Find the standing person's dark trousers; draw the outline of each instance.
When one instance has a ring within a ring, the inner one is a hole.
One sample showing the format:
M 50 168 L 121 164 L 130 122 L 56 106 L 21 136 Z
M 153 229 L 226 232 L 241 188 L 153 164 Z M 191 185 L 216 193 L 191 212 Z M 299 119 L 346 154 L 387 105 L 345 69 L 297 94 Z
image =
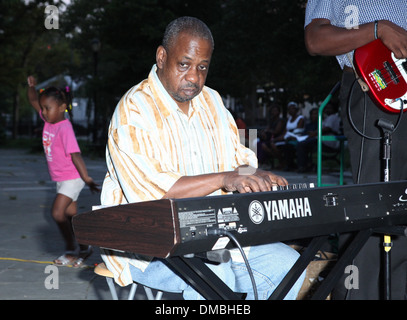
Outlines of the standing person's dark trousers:
M 382 140 L 374 140 L 364 139 L 364 145 L 362 153 L 362 166 L 361 171 L 358 175 L 358 170 L 362 138 L 351 126 L 347 114 L 349 94 L 355 79 L 353 71 L 344 71 L 341 85 L 340 96 L 341 117 L 343 122 L 344 133 L 348 140 L 348 144 L 350 152 L 353 179 L 355 183 L 361 183 L 378 182 L 383 181 L 382 150 Z M 403 180 L 407 178 L 407 115 L 405 112 L 399 126 L 392 136 L 391 180 Z M 377 125 L 377 120 L 385 119 L 396 125 L 399 114 L 385 112 L 370 99 L 366 93 L 366 115 L 365 134 L 370 137 L 382 137 L 383 133 Z M 350 103 L 351 115 L 354 123 L 359 131 L 363 131 L 364 103 L 364 95 L 358 83 L 354 87 Z
M 362 146 L 362 137 L 351 126 L 347 113 L 348 101 L 355 78 L 354 73 L 346 70 L 343 74 L 340 96 L 341 112 L 345 136 L 347 136 L 351 159 L 352 173 L 354 182 L 363 184 L 383 181 L 382 150 L 382 140 L 373 140 L 365 139 L 362 154 L 361 172 L 358 172 L 360 153 Z M 332 294 L 332 299 L 350 299 L 357 300 L 361 299 L 376 300 L 384 298 L 382 271 L 383 239 L 382 235 L 374 235 L 368 241 L 353 261 L 353 265 L 357 266 L 358 270 L 359 289 L 345 290 L 345 278 L 350 275 L 345 273 L 336 286 Z M 360 88 L 359 84 L 355 84 L 350 102 L 352 119 L 358 130 L 363 131 L 363 119 L 366 114 L 365 129 L 365 134 L 370 137 L 382 137 L 382 132 L 377 126 L 377 119 L 387 119 L 396 125 L 398 114 L 385 113 L 366 95 L 366 112 L 364 112 L 364 94 Z M 395 300 L 407 299 L 407 237 L 392 237 L 393 246 L 391 250 L 391 298 Z M 403 180 L 407 178 L 407 114 L 404 115 L 398 128 L 392 135 L 391 173 L 390 180 Z M 341 235 L 340 240 L 340 254 L 343 246 L 349 239 L 349 235 Z

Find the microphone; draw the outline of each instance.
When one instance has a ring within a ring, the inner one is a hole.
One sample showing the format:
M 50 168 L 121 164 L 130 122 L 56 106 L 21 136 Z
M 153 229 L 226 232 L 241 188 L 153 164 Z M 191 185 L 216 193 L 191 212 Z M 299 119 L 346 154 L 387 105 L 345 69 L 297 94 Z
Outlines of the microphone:
M 211 263 L 217 263 L 217 264 L 229 262 L 230 258 L 231 260 L 231 255 L 228 249 L 218 249 L 220 250 L 215 250 L 211 251 L 192 254 L 184 256 L 188 258 L 195 257 L 200 258 L 207 261 Z

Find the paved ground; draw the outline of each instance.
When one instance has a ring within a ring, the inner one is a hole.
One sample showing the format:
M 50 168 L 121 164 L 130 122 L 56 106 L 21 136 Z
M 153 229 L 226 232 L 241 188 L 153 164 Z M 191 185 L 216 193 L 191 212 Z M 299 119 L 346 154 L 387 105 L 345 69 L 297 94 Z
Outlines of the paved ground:
M 63 252 L 64 246 L 56 226 L 50 216 L 50 209 L 55 193 L 55 187 L 49 178 L 43 154 L 31 154 L 23 150 L 8 150 L 0 149 L 0 300 L 90 300 L 111 299 L 105 280 L 93 272 L 93 266 L 101 261 L 97 247 L 92 256 L 86 261 L 87 265 L 82 268 L 63 267 L 57 268 L 53 267 L 51 261 Z M 84 158 L 90 175 L 101 184 L 106 171 L 104 159 L 97 160 Z M 82 192 L 79 201 L 79 212 L 91 211 L 91 206 L 99 203 L 99 195 L 92 194 L 86 187 Z M 290 183 L 312 182 L 316 184 L 316 174 L 300 174 L 289 172 L 281 174 L 287 177 Z M 338 178 L 334 175 L 325 175 L 323 183 L 336 182 Z M 122 298 L 126 297 L 128 288 L 119 289 L 119 294 Z M 143 292 L 139 288 L 136 298 L 145 299 Z M 164 295 L 163 299 L 178 299 L 179 297 L 171 295 Z M 344 181 L 350 181 L 348 173 Z
M 55 193 L 55 187 L 49 178 L 43 154 L 34 155 L 20 150 L 0 150 L 0 281 L 0 299 L 48 299 L 52 300 L 77 299 L 83 300 L 110 299 L 110 295 L 104 279 L 93 273 L 93 265 L 101 261 L 97 247 L 94 253 L 86 262 L 88 266 L 77 269 L 70 267 L 50 268 L 51 261 L 63 253 L 64 245 L 58 230 L 50 215 L 50 209 Z M 106 171 L 104 161 L 85 159 L 89 173 L 97 183 L 101 183 Z M 78 203 L 80 212 L 89 211 L 92 205 L 99 203 L 99 195 L 91 193 L 86 187 L 82 192 Z M 46 284 L 58 273 L 58 289 L 47 289 Z M 123 289 L 122 296 L 128 294 Z

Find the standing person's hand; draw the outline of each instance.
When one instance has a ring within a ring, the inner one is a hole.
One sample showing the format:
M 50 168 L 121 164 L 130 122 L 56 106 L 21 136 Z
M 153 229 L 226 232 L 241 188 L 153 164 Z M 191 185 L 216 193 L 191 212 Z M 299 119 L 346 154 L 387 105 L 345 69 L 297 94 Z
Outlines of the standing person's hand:
M 385 20 L 378 21 L 377 32 L 378 36 L 382 41 L 387 48 L 394 53 L 395 57 L 399 59 L 407 58 L 407 31 L 393 23 L 389 21 Z

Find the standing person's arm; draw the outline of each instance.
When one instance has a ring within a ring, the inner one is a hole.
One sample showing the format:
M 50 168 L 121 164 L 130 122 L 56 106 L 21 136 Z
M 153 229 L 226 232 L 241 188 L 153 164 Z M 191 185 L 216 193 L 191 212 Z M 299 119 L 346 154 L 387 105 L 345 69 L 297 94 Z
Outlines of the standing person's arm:
M 357 29 L 349 29 L 333 26 L 329 19 L 314 19 L 305 27 L 305 44 L 308 51 L 311 55 L 322 55 L 331 56 L 344 54 L 375 40 L 375 22 L 360 25 Z M 385 45 L 395 54 L 396 58 L 407 58 L 407 31 L 391 22 L 386 20 L 381 20 L 377 22 L 377 37 L 382 40 Z

